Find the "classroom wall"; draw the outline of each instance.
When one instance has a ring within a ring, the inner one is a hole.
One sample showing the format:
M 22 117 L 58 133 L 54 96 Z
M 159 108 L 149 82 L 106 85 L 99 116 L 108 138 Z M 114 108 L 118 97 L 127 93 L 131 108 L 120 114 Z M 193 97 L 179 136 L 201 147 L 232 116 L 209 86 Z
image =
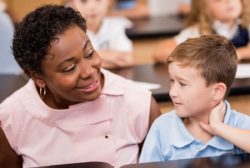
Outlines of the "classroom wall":
M 10 14 L 14 15 L 16 21 L 20 21 L 25 15 L 34 9 L 42 5 L 47 4 L 59 4 L 63 2 L 63 0 L 5 0 L 5 1 L 8 6 L 8 10 L 12 13 Z

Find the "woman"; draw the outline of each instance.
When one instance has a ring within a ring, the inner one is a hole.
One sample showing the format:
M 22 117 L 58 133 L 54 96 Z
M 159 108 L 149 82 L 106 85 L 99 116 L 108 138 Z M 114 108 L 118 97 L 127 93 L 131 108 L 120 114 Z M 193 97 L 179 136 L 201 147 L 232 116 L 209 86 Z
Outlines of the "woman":
M 70 8 L 50 5 L 39 8 L 27 15 L 21 23 L 15 34 L 13 44 L 13 49 L 15 58 L 24 71 L 31 79 L 27 84 L 4 101 L 0 107 L 0 116 L 1 126 L 6 136 L 9 143 L 17 155 L 21 156 L 23 160 L 23 167 L 32 167 L 71 163 L 93 161 L 101 161 L 110 163 L 115 167 L 136 162 L 138 158 L 139 146 L 143 141 L 150 125 L 160 112 L 158 107 L 150 92 L 139 88 L 132 82 L 111 73 L 105 70 L 101 70 L 101 60 L 99 56 L 93 48 L 86 34 L 86 27 L 85 20 L 81 17 L 79 13 Z

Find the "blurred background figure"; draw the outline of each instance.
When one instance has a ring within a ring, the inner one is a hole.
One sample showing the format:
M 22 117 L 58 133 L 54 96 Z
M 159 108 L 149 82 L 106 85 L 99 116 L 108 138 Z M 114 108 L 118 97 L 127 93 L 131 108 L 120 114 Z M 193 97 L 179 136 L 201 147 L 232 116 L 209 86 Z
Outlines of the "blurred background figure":
M 12 53 L 11 49 L 13 36 L 14 30 L 14 26 L 9 16 L 5 11 L 7 8 L 7 6 L 4 1 L 0 0 L 0 44 L 0 73 L 3 74 L 17 74 L 21 73 L 21 69 L 20 68 L 16 62 Z
M 176 36 L 173 38 L 167 39 L 161 42 L 158 46 L 153 56 L 156 62 L 164 63 L 166 59 L 176 46 L 189 38 L 193 38 L 198 37 L 201 35 L 210 34 L 216 34 L 224 36 L 228 39 L 231 40 L 236 48 L 238 60 L 250 59 L 250 45 L 249 41 L 250 33 L 249 25 L 250 21 L 250 1 L 248 0 L 192 0 L 191 9 L 190 13 L 187 19 L 187 27 L 183 30 Z
M 184 16 L 188 14 L 190 11 L 190 0 L 140 0 L 118 0 L 114 1 L 114 7 L 110 14 L 111 15 L 119 16 L 123 16 L 127 17 L 131 19 L 140 19 L 150 17 L 159 16 L 180 15 Z
M 133 65 L 133 45 L 131 40 L 126 36 L 125 29 L 131 26 L 132 23 L 124 17 L 110 17 L 106 16 L 110 9 L 112 4 L 112 0 L 87 0 L 83 1 L 77 0 L 68 0 L 65 4 L 80 12 L 82 16 L 86 19 L 87 23 L 87 34 L 93 46 L 98 52 L 103 60 L 102 67 L 105 68 L 121 68 L 131 66 Z
M 146 0 L 148 1 L 149 11 L 151 16 L 164 16 L 169 15 L 167 16 L 176 15 L 187 15 L 190 11 L 190 0 Z

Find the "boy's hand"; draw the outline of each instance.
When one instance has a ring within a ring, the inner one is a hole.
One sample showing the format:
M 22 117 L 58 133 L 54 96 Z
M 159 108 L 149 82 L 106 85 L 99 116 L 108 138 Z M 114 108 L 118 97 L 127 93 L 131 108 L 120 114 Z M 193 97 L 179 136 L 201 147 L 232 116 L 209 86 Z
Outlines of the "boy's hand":
M 223 123 L 224 116 L 226 111 L 226 107 L 224 101 L 222 101 L 213 109 L 212 110 L 210 114 L 209 123 L 201 122 L 200 125 L 202 128 L 208 132 L 213 135 L 217 135 L 217 132 L 219 128 L 220 128 Z

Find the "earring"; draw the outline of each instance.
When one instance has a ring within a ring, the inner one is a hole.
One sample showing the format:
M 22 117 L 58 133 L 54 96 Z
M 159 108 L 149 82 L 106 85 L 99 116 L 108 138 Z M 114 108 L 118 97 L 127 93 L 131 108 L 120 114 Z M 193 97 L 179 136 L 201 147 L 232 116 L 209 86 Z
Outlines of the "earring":
M 46 94 L 46 86 L 44 87 L 39 87 L 39 94 L 42 99 L 44 99 L 44 98 Z

